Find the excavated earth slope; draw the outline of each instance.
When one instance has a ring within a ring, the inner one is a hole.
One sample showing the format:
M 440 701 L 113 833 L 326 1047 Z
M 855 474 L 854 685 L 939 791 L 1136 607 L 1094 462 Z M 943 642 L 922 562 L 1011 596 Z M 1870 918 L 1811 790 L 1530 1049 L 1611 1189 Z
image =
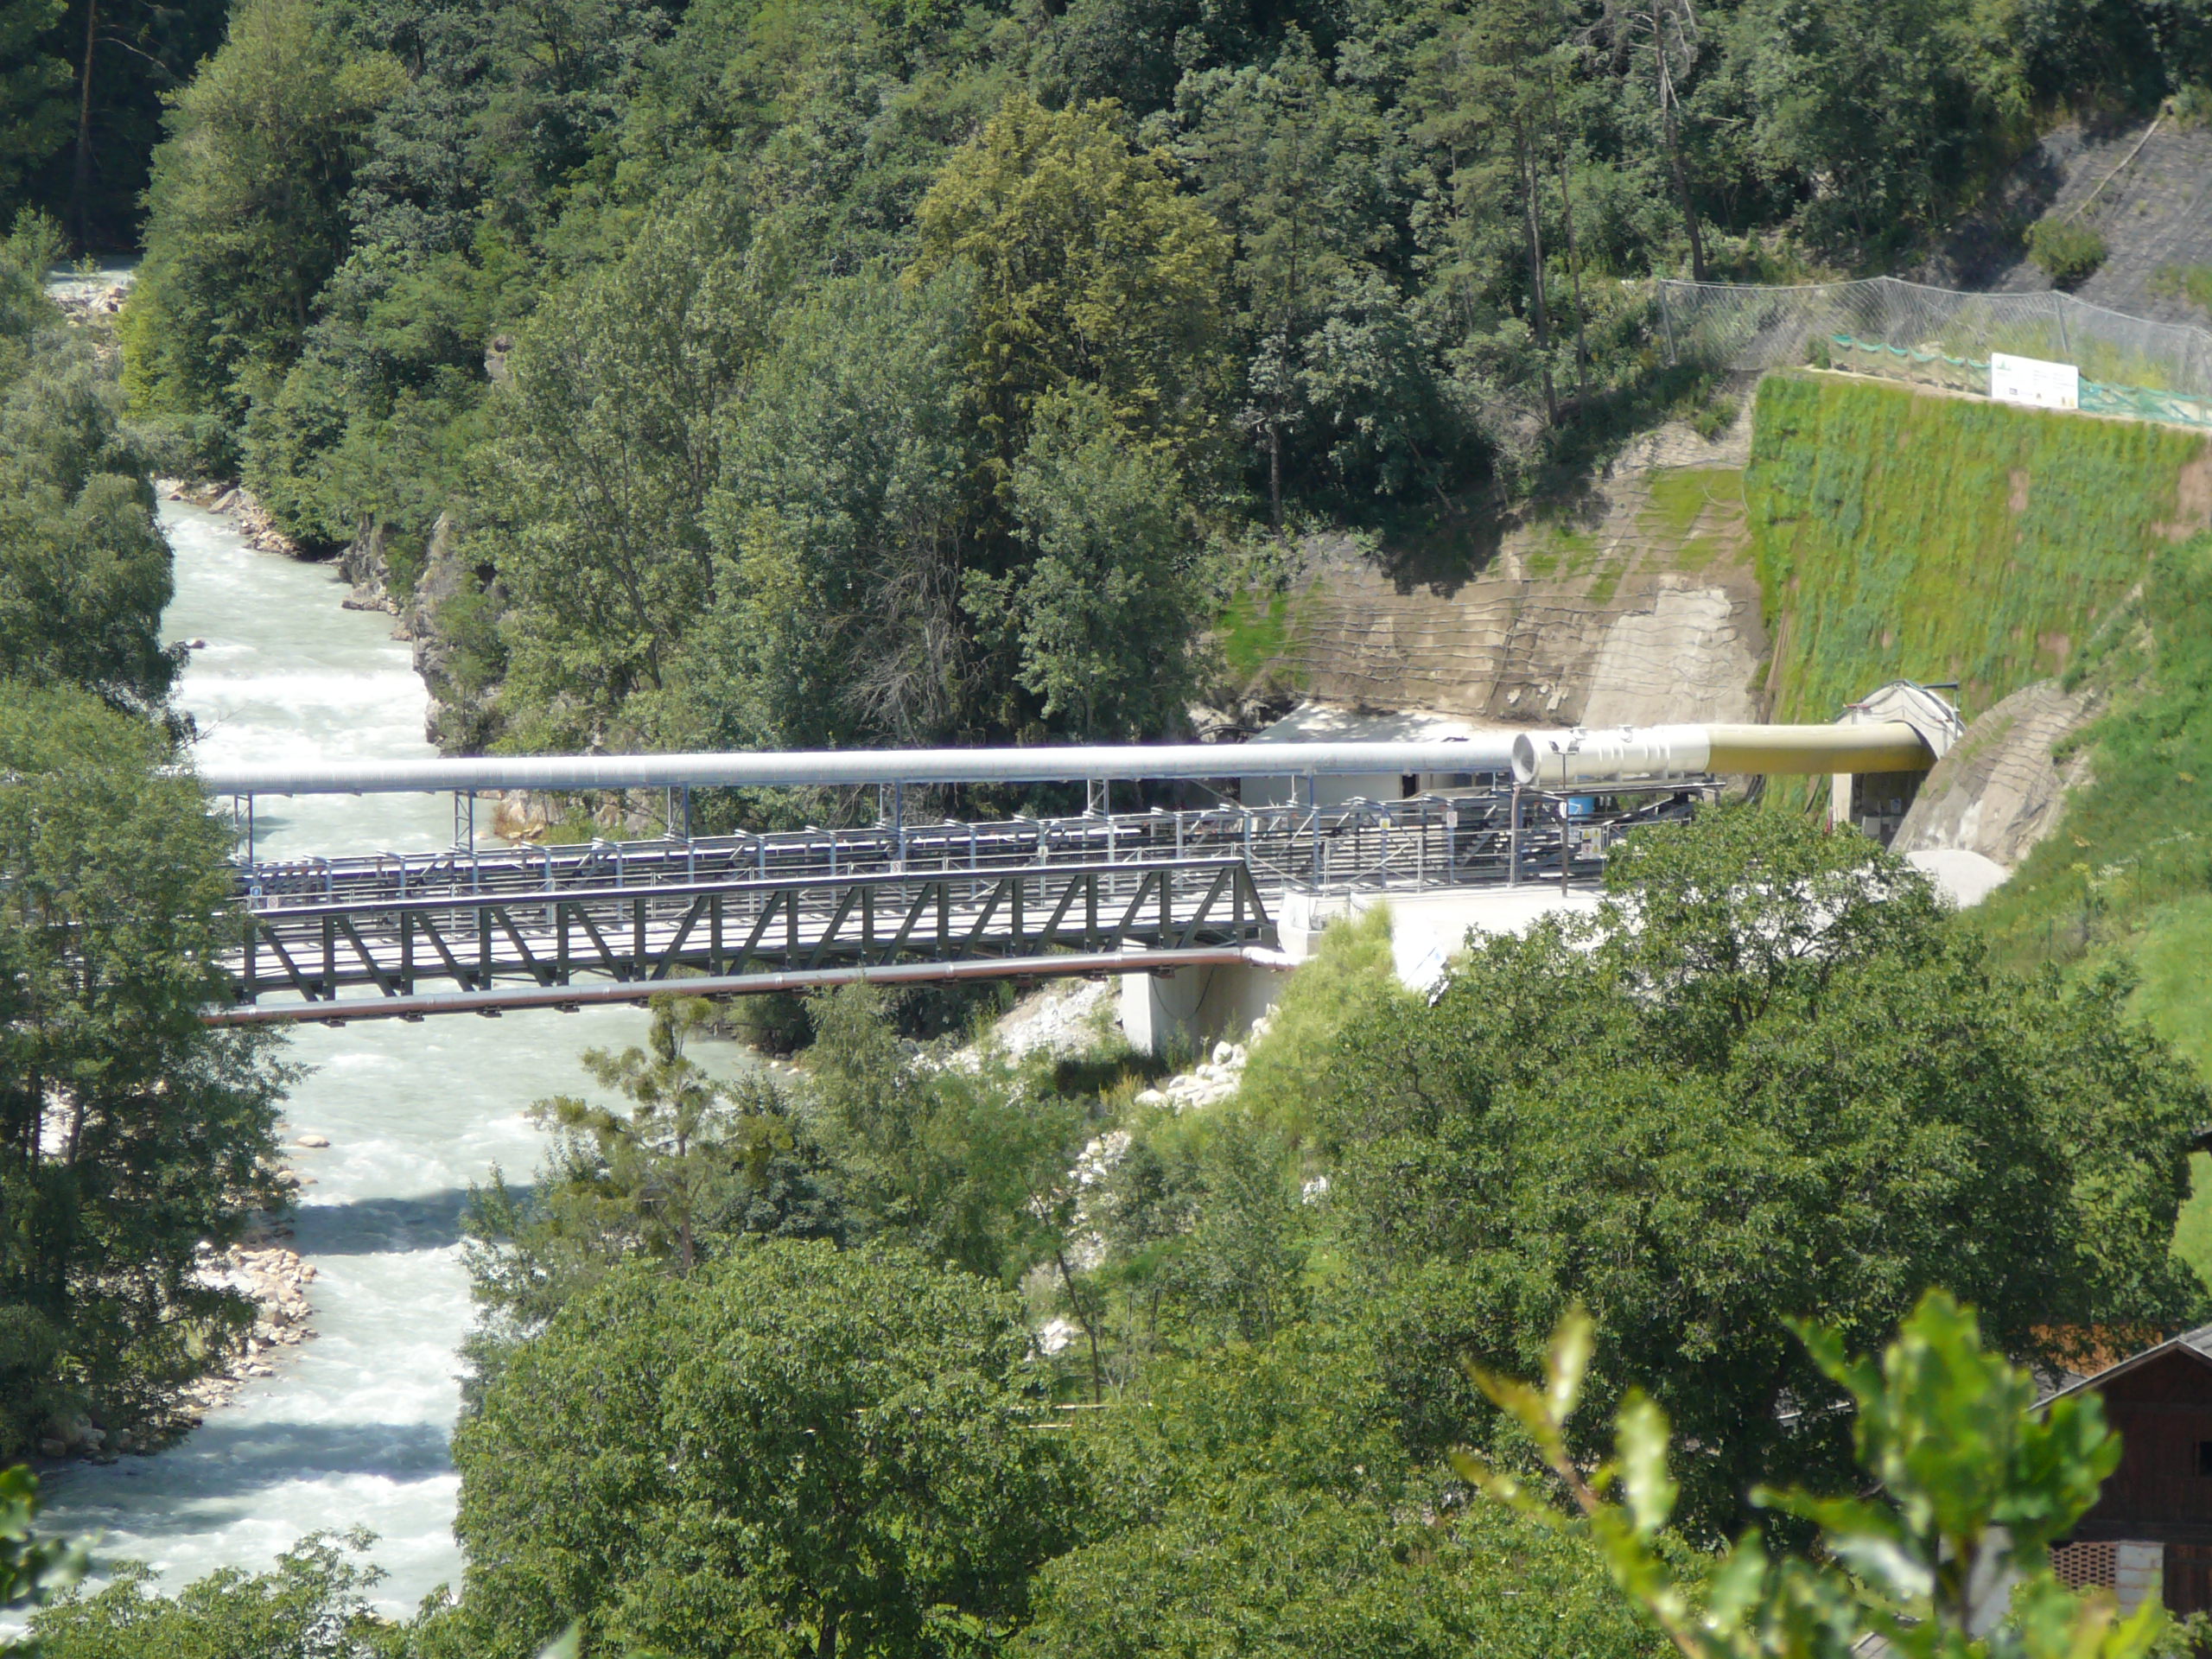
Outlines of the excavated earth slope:
M 2015 691 L 1980 716 L 1930 774 L 1897 832 L 1891 849 L 1902 854 L 1955 850 L 1976 853 L 2009 871 L 2056 827 L 2067 792 L 2090 780 L 2088 751 L 2067 749 L 2066 742 L 2100 711 L 2099 699 L 2090 690 L 2069 691 L 2048 679 Z
M 1685 427 L 1668 427 L 1642 441 L 1600 480 L 1585 509 L 1571 516 L 1534 518 L 1507 531 L 1495 554 L 1465 580 L 1421 583 L 1395 578 L 1341 542 L 1310 543 L 1308 576 L 1293 604 L 1272 673 L 1286 687 L 1325 700 L 1376 709 L 1424 708 L 1497 723 L 1597 725 L 1759 718 L 1764 705 L 1759 678 L 1768 645 L 1743 505 L 1742 472 L 1749 449 L 1749 409 L 1731 432 L 1709 443 Z

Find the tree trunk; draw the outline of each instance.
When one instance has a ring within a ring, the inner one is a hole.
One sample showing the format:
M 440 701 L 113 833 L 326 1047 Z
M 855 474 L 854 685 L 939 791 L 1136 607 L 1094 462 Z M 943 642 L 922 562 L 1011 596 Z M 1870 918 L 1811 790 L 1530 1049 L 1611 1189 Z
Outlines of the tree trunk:
M 1083 1304 L 1083 1300 L 1074 1281 L 1063 1249 L 1056 1243 L 1054 1250 L 1055 1261 L 1062 1274 L 1073 1308 L 1087 1338 L 1091 1361 L 1094 1405 L 1103 1401 L 1103 1379 L 1099 1347 L 1095 1327 Z
M 86 21 L 80 69 L 79 106 L 73 165 L 69 213 L 74 253 L 80 257 L 90 251 L 86 208 L 91 184 L 92 145 L 91 125 L 92 93 L 99 0 L 86 0 Z
M 1701 283 L 1707 280 L 1707 270 L 1699 226 L 1681 155 L 1676 116 L 1676 103 L 1664 46 L 1665 0 L 1651 0 L 1650 17 L 1653 31 L 1663 133 L 1673 182 L 1683 215 L 1691 254 L 1693 279 Z
M 1586 371 L 1588 359 L 1583 297 L 1565 145 L 1560 146 L 1557 159 L 1574 308 L 1575 361 L 1578 414 L 1587 401 Z
M 1277 540 L 1281 540 L 1283 531 L 1281 489 L 1281 423 L 1279 418 L 1271 417 L 1268 425 L 1269 475 L 1272 521 Z
M 1537 212 L 1537 176 L 1526 127 L 1516 127 L 1516 137 L 1523 188 L 1525 233 L 1532 283 L 1532 320 L 1540 356 L 1548 424 L 1555 427 L 1558 423 L 1556 396 L 1550 360 L 1551 338 L 1547 303 L 1542 249 Z

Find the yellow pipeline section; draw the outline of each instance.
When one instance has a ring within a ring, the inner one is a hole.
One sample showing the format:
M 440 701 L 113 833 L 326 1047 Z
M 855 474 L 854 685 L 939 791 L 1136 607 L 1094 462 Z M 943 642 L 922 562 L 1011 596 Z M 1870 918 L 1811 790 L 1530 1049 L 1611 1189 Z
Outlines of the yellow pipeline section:
M 1522 784 L 1559 786 L 1618 780 L 1720 774 L 1807 775 L 1925 771 L 1935 765 L 1935 753 L 1913 727 L 1901 721 L 1831 725 L 1717 725 L 1630 728 L 1522 734 L 1513 743 L 1515 778 Z
M 1716 774 L 1799 775 L 1927 771 L 1937 759 L 1915 728 L 1902 721 L 1841 725 L 1716 725 L 1707 728 L 1711 745 L 1707 769 Z

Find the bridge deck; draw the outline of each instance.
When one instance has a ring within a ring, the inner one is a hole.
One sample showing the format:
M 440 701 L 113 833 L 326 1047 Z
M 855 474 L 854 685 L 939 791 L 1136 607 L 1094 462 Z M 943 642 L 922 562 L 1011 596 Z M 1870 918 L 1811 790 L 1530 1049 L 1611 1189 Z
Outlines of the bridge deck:
M 1636 804 L 1488 791 L 1322 809 L 1285 806 L 805 831 L 757 836 L 259 863 L 239 869 L 243 945 L 226 963 L 237 1002 L 278 998 L 259 1018 L 332 1018 L 345 989 L 373 989 L 343 1002 L 418 1001 L 423 985 L 457 987 L 456 1005 L 482 1006 L 505 986 L 527 989 L 533 1002 L 583 976 L 644 988 L 685 975 L 709 975 L 723 989 L 924 963 L 969 977 L 995 960 L 1024 972 L 1065 952 L 1098 960 L 1128 950 L 1193 953 L 1272 943 L 1271 901 L 1294 890 L 1461 886 L 1542 876 L 1595 878 L 1610 837 L 1634 825 L 1687 812 L 1691 791 L 1675 790 Z

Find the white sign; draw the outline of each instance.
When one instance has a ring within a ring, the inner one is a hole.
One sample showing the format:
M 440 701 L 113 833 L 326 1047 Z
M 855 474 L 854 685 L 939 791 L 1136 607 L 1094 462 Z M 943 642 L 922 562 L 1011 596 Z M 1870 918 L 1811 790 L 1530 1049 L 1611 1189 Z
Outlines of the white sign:
M 1993 353 L 1990 359 L 1991 396 L 1994 400 L 2069 410 L 2079 408 L 2079 372 L 2076 365 Z

